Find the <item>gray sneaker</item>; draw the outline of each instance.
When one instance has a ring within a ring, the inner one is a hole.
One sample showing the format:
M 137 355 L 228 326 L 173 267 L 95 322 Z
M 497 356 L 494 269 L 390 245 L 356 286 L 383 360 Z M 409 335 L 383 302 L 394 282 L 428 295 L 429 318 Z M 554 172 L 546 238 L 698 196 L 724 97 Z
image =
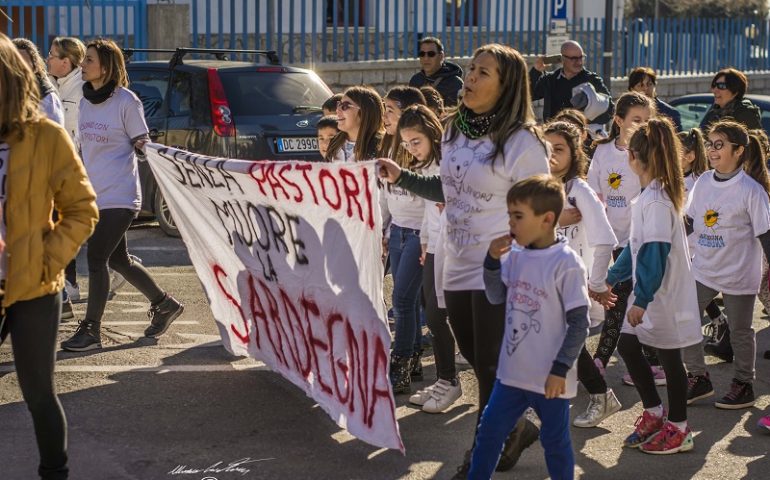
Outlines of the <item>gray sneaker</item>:
M 150 308 L 147 315 L 150 320 L 150 324 L 146 329 L 144 333 L 146 337 L 156 338 L 165 333 L 171 324 L 184 310 L 184 305 L 179 302 L 171 296 L 167 294 L 165 299 L 157 305 Z
M 620 410 L 622 406 L 612 390 L 608 388 L 606 393 L 602 394 L 593 394 L 589 395 L 589 403 L 585 412 L 579 415 L 574 419 L 573 424 L 576 427 L 587 428 L 596 426 L 605 419 Z

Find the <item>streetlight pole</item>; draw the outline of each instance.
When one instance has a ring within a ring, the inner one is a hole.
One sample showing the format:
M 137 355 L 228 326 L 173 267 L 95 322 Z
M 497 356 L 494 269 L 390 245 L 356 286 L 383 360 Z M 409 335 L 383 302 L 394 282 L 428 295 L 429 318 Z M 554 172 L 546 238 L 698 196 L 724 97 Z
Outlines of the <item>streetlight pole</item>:
M 605 31 L 603 47 L 603 80 L 607 87 L 611 91 L 612 62 L 613 50 L 613 0 L 605 0 Z

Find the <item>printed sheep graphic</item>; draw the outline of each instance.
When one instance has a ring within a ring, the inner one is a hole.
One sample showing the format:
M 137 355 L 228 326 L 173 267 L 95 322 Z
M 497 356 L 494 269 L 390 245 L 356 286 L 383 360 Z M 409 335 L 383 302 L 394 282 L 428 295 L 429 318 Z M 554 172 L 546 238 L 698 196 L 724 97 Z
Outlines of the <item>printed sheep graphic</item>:
M 537 309 L 529 311 L 525 311 L 514 307 L 513 302 L 508 302 L 508 314 L 506 320 L 508 326 L 505 340 L 506 346 L 506 350 L 509 356 L 513 354 L 532 329 L 539 334 L 541 327 L 541 323 L 533 316 L 540 310 Z
M 473 163 L 481 160 L 484 156 L 488 155 L 488 152 L 476 151 L 485 144 L 481 142 L 471 148 L 470 143 L 470 139 L 466 138 L 463 145 L 455 148 L 447 154 L 449 164 L 449 168 L 452 181 L 458 195 L 462 192 L 464 182 L 469 166 Z

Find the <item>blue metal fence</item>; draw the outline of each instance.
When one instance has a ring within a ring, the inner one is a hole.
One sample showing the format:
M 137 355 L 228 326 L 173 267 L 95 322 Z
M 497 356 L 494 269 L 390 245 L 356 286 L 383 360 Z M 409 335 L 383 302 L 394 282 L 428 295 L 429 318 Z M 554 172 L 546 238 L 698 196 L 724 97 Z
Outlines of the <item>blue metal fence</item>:
M 506 43 L 526 54 L 541 54 L 545 52 L 550 21 L 549 0 L 260 0 L 191 0 L 192 46 L 239 48 L 264 48 L 278 50 L 286 63 L 340 62 L 404 58 L 414 58 L 419 39 L 424 36 L 435 36 L 443 42 L 448 56 L 468 56 L 480 45 L 491 42 Z M 711 72 L 728 65 L 745 70 L 770 70 L 770 24 L 766 18 L 734 19 L 693 18 L 671 19 L 613 19 L 613 75 L 622 76 L 635 66 L 645 65 L 665 74 Z M 583 45 L 587 54 L 587 68 L 602 73 L 602 47 L 604 35 L 604 18 L 570 18 L 567 33 Z
M 414 58 L 419 38 L 436 35 L 443 43 L 448 56 L 469 56 L 480 45 L 491 42 L 506 43 L 526 54 L 545 54 L 550 22 L 549 0 L 175 0 L 179 4 L 188 4 L 191 18 L 191 46 L 202 47 L 273 49 L 279 52 L 284 62 L 305 64 L 405 58 Z M 770 22 L 762 18 L 721 19 L 711 18 L 645 19 L 614 19 L 612 75 L 622 76 L 635 66 L 651 66 L 662 74 L 687 74 L 714 71 L 728 65 L 744 70 L 770 70 Z M 86 39 L 98 36 L 112 37 L 124 46 L 147 47 L 147 0 L 11 0 L 0 3 L 0 7 L 14 22 L 10 22 L 0 15 L 0 30 L 8 35 L 30 37 L 46 53 L 52 38 L 58 35 L 71 35 Z M 570 18 L 567 33 L 585 47 L 587 68 L 603 74 L 602 48 L 605 31 L 603 18 Z
M 111 38 L 124 47 L 146 48 L 148 41 L 147 37 L 146 0 L 7 0 L 0 3 L 0 9 L 6 15 L 0 14 L 0 31 L 10 37 L 25 37 L 37 44 L 43 54 L 47 53 L 51 42 L 56 36 L 73 36 L 85 40 L 98 37 Z

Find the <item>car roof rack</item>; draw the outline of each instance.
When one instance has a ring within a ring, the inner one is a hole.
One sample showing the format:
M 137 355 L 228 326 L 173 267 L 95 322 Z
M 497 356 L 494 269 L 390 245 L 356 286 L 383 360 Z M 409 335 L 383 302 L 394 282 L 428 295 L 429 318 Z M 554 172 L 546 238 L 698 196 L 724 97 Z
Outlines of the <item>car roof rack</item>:
M 156 49 L 126 48 L 122 50 L 128 62 L 135 52 L 150 53 L 172 53 L 173 55 L 170 61 L 170 68 L 183 63 L 183 58 L 188 54 L 206 54 L 213 55 L 219 60 L 228 60 L 228 54 L 243 54 L 264 55 L 270 64 L 275 65 L 280 65 L 280 58 L 275 50 L 257 50 L 235 49 L 188 48 L 186 47 L 179 47 L 175 49 Z

